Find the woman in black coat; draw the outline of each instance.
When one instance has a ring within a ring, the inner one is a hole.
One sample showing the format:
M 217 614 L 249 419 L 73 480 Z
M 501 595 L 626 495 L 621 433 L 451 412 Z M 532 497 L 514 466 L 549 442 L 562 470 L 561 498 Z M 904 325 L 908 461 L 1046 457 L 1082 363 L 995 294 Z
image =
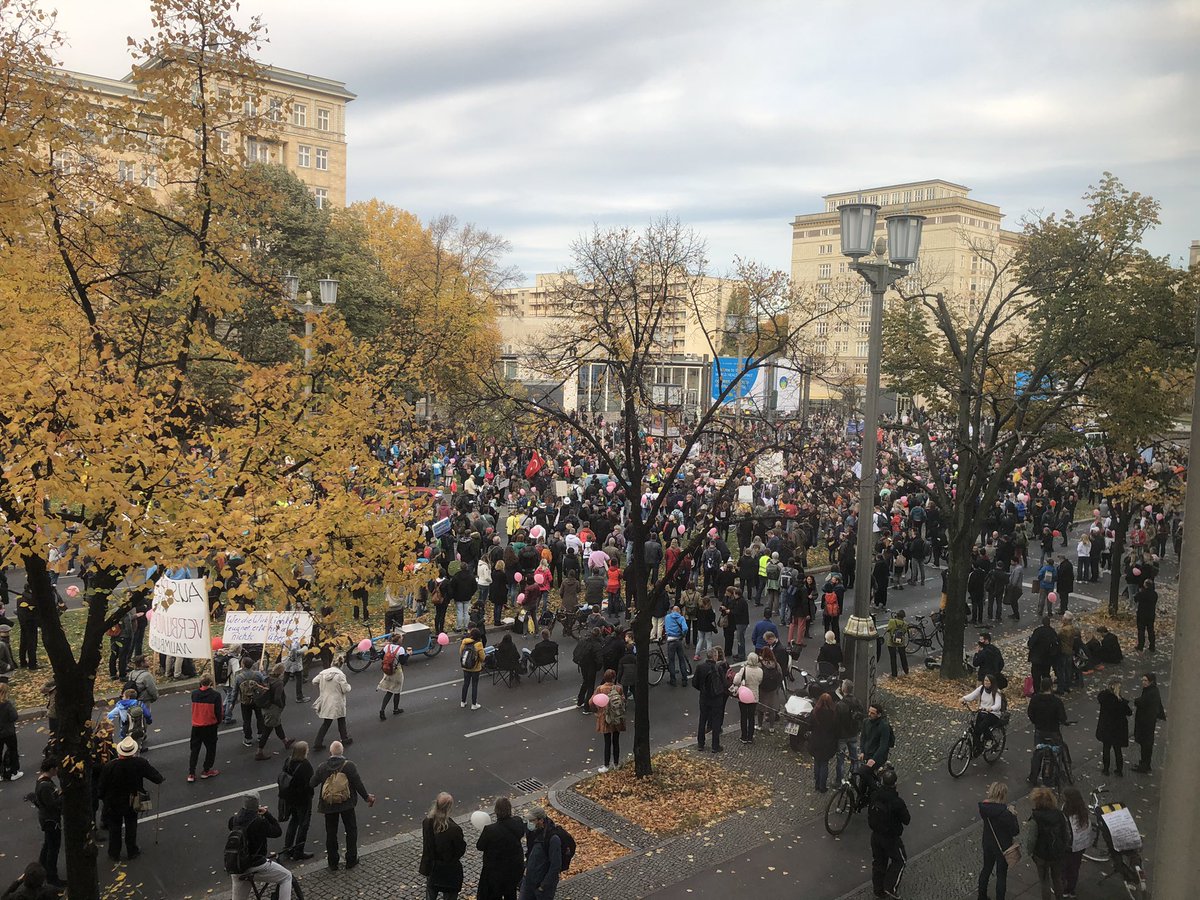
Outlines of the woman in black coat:
M 426 878 L 428 900 L 437 900 L 440 894 L 446 897 L 456 897 L 463 887 L 464 875 L 461 860 L 467 850 L 461 827 L 451 817 L 454 801 L 450 794 L 444 792 L 439 795 L 422 824 L 422 853 L 418 872 Z
M 1157 721 L 1167 719 L 1154 673 L 1145 673 L 1142 677 L 1142 693 L 1135 701 L 1134 730 L 1134 739 L 1141 749 L 1141 760 L 1133 768 L 1134 772 L 1149 773 L 1151 769 L 1151 761 Z
M 1128 720 L 1132 713 L 1129 703 L 1121 695 L 1121 684 L 1119 678 L 1114 677 L 1109 680 L 1108 687 L 1098 695 L 1099 713 L 1095 736 L 1102 744 L 1102 774 L 1109 775 L 1110 750 L 1115 751 L 1117 776 L 1123 775 L 1123 749 L 1129 745 L 1129 724 Z
M 1149 649 L 1151 653 L 1155 652 L 1155 639 L 1154 624 L 1156 617 L 1156 608 L 1158 597 L 1153 580 L 1148 578 L 1142 584 L 1134 596 L 1134 601 L 1136 608 L 1137 642 L 1136 650 L 1143 651 L 1148 637 Z
M 811 715 L 811 725 L 808 741 L 808 749 L 813 758 L 815 789 L 824 794 L 828 788 L 829 761 L 836 754 L 838 735 L 837 718 L 832 695 L 825 693 L 817 701 Z
M 477 893 L 477 900 L 516 900 L 520 882 L 524 872 L 524 847 L 522 839 L 526 830 L 521 819 L 513 817 L 511 802 L 503 797 L 497 800 L 495 806 L 496 821 L 484 827 L 477 842 L 477 848 L 482 854 L 482 866 Z
M 296 740 L 291 746 L 289 759 L 285 763 L 279 780 L 280 784 L 279 800 L 281 809 L 280 818 L 288 821 L 284 847 L 282 853 L 294 860 L 306 860 L 314 856 L 304 850 L 311 818 L 314 789 L 310 784 L 315 771 L 308 757 L 308 743 Z

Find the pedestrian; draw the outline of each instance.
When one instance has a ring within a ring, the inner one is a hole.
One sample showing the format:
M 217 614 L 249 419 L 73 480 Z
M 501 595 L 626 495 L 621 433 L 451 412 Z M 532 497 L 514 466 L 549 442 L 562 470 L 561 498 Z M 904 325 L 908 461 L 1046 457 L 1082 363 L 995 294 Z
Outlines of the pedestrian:
M 472 628 L 460 643 L 460 664 L 463 674 L 460 708 L 466 708 L 469 689 L 471 700 L 471 710 L 477 710 L 482 707 L 478 702 L 478 693 L 479 681 L 485 657 L 485 646 L 482 640 L 482 633 L 476 628 Z
M 386 721 L 386 708 L 391 700 L 393 717 L 404 712 L 399 703 L 404 684 L 404 666 L 409 662 L 409 654 L 401 644 L 389 640 L 384 643 L 381 649 L 383 654 L 381 662 L 382 675 L 375 690 L 384 692 L 379 711 L 380 721 Z
M 11 625 L 7 624 L 0 624 L 0 675 L 6 675 L 14 671 L 17 667 L 17 663 L 12 651 L 11 642 Z
M 699 708 L 697 742 L 697 750 L 704 751 L 707 737 L 710 731 L 712 735 L 712 752 L 717 753 L 722 752 L 720 741 L 726 701 L 729 697 L 725 674 L 728 668 L 723 659 L 723 651 L 717 646 L 707 651 L 705 661 L 695 668 L 692 680 L 693 685 L 699 693 Z
M 1136 650 L 1142 652 L 1148 640 L 1148 648 L 1150 653 L 1155 653 L 1155 638 L 1154 625 L 1156 618 L 1156 608 L 1158 597 L 1153 579 L 1147 577 L 1135 594 L 1133 600 L 1136 608 L 1137 641 Z
M 1123 775 L 1123 749 L 1129 745 L 1129 717 L 1133 714 L 1128 701 L 1121 696 L 1121 679 L 1115 676 L 1110 678 L 1106 689 L 1100 692 L 1098 696 L 1099 712 L 1095 735 L 1102 745 L 1102 774 L 1106 776 L 1110 774 L 1110 751 L 1115 751 L 1116 773 L 1118 777 Z
M 562 868 L 563 840 L 557 828 L 542 807 L 535 807 L 526 814 L 526 825 L 530 834 L 528 838 L 528 853 L 525 876 L 519 900 L 554 900 Z
M 911 823 L 911 815 L 904 800 L 900 798 L 896 789 L 897 777 L 895 770 L 890 768 L 882 772 L 879 786 L 872 793 L 868 808 L 868 824 L 871 830 L 872 878 L 875 895 L 879 897 L 899 898 L 899 888 L 907 861 L 902 835 L 905 827 Z
M 783 652 L 782 645 L 777 643 L 773 646 L 765 646 L 759 657 L 762 673 L 762 680 L 758 689 L 757 727 L 770 733 L 774 733 L 783 699 L 784 672 L 776 656 L 776 651 Z
M 526 829 L 522 820 L 513 816 L 511 801 L 505 797 L 497 798 L 494 809 L 496 820 L 483 828 L 477 841 L 477 849 L 482 853 L 482 866 L 475 900 L 516 900 L 525 864 L 523 839 Z
M 47 874 L 43 866 L 37 862 L 31 862 L 25 868 L 22 874 L 0 896 L 0 900 L 56 900 L 60 895 L 60 890 L 47 884 Z
M 573 661 L 581 672 L 581 684 L 577 695 L 576 706 L 583 713 L 588 714 L 587 700 L 592 696 L 602 659 L 602 646 L 600 628 L 592 628 L 577 644 L 573 652 Z
M 836 699 L 835 710 L 837 717 L 837 754 L 835 778 L 836 783 L 840 784 L 843 779 L 843 766 L 845 761 L 852 768 L 859 758 L 859 737 L 866 719 L 866 711 L 862 703 L 854 694 L 854 685 L 852 680 L 846 679 L 841 682 L 840 696 Z
M 1083 852 L 1091 845 L 1094 836 L 1090 823 L 1089 810 L 1078 787 L 1069 786 L 1064 789 L 1063 812 L 1071 828 L 1071 844 L 1065 860 L 1063 875 L 1063 897 L 1075 898 Z
M 752 652 L 747 656 L 745 664 L 735 678 L 732 686 L 735 694 L 738 698 L 741 730 L 740 743 L 749 744 L 754 743 L 755 717 L 759 696 L 759 689 L 763 679 L 763 672 L 758 654 Z M 741 699 L 741 687 L 749 689 L 752 699 L 748 702 Z
M 897 657 L 905 675 L 909 674 L 909 668 L 907 659 L 908 627 L 905 610 L 900 609 L 892 616 L 886 627 L 886 639 L 889 656 L 892 678 L 898 677 L 897 666 Z
M 260 761 L 269 759 L 274 755 L 265 753 L 265 746 L 272 732 L 282 741 L 285 750 L 290 748 L 294 741 L 286 736 L 282 723 L 282 717 L 286 704 L 286 693 L 284 687 L 284 663 L 276 663 L 272 668 L 266 682 L 264 693 L 258 701 L 263 723 L 258 737 L 258 749 L 254 758 Z
M 663 629 L 666 645 L 666 655 L 671 686 L 676 686 L 676 663 L 678 663 L 679 676 L 685 686 L 692 673 L 686 657 L 685 643 L 688 633 L 688 625 L 679 605 L 674 605 L 664 618 Z
M 352 689 L 339 665 L 331 665 L 316 675 L 311 682 L 318 686 L 318 696 L 312 705 L 322 722 L 312 749 L 319 750 L 324 749 L 323 740 L 336 719 L 342 746 L 349 746 L 354 742 L 349 736 L 346 722 L 347 704 L 347 695 Z
M 620 734 L 626 730 L 626 700 L 623 689 L 616 682 L 616 672 L 611 668 L 605 670 L 601 685 L 597 688 L 594 696 L 604 695 L 608 697 L 608 703 L 603 706 L 596 706 L 594 702 L 589 701 L 596 713 L 596 732 L 603 735 L 604 763 L 599 769 L 600 774 L 606 772 L 610 766 L 614 769 L 620 767 Z
M 141 854 L 137 842 L 137 812 L 132 803 L 144 789 L 144 780 L 160 785 L 165 778 L 150 763 L 138 755 L 138 744 L 133 738 L 127 737 L 115 745 L 117 757 L 106 764 L 101 772 L 99 789 L 104 805 L 104 820 L 108 834 L 108 856 L 113 861 L 119 861 L 123 830 L 128 859 L 132 860 Z
M 422 824 L 422 852 L 418 872 L 426 878 L 426 900 L 457 900 L 463 885 L 464 873 L 461 860 L 467 850 L 462 828 L 450 818 L 455 799 L 448 793 L 442 792 L 437 797 Z
M 62 840 L 62 820 L 63 804 L 61 791 L 55 780 L 58 774 L 58 764 L 56 759 L 48 757 L 41 763 L 33 795 L 34 804 L 37 810 L 39 826 L 43 835 L 43 841 L 39 857 L 39 861 L 47 873 L 47 883 L 54 888 L 61 888 L 65 887 L 58 874 L 58 861 Z
M 705 595 L 700 598 L 696 614 L 695 643 L 693 658 L 693 662 L 699 662 L 709 647 L 713 645 L 713 637 L 717 630 L 717 617 L 712 605 L 712 597 Z
M 1065 556 L 1059 555 L 1059 562 L 1056 572 L 1056 590 L 1060 612 L 1060 614 L 1065 614 L 1069 608 L 1070 595 L 1074 588 L 1075 574 L 1075 568 Z
M 822 589 L 822 597 L 821 602 L 824 628 L 826 632 L 832 632 L 835 636 L 835 640 L 840 640 L 840 618 L 844 596 L 844 590 L 841 586 L 839 575 L 835 572 L 830 575 L 828 580 Z
M 334 740 L 330 746 L 330 756 L 313 774 L 309 785 L 318 792 L 318 812 L 325 817 L 327 863 L 330 870 L 337 870 L 339 866 L 338 826 L 340 821 L 345 830 L 346 842 L 345 862 L 347 871 L 358 864 L 358 832 L 355 807 L 360 796 L 372 807 L 376 799 L 375 795 L 367 792 L 354 763 L 345 758 L 343 742 Z
M 1009 860 L 1006 852 L 1016 841 L 1020 829 L 1015 806 L 1009 804 L 1007 784 L 995 781 L 988 788 L 985 799 L 979 802 L 979 814 L 985 826 L 982 835 L 983 866 L 978 877 L 978 900 L 988 900 L 987 888 L 994 868 L 996 876 L 996 887 L 995 900 L 1005 900 Z
M 1041 889 L 1042 900 L 1051 900 L 1063 897 L 1063 870 L 1067 854 L 1072 844 L 1072 830 L 1066 818 L 1059 809 L 1055 794 L 1048 787 L 1034 787 L 1030 795 L 1033 808 L 1026 834 L 1024 848 L 1035 864 Z
M 1042 679 L 1049 679 L 1053 665 L 1059 653 L 1061 642 L 1059 634 L 1051 625 L 1051 618 L 1049 613 L 1041 616 L 1041 624 L 1032 631 L 1027 641 L 1028 656 L 1031 668 L 1031 673 L 1034 685 L 1040 685 Z M 1058 693 L 1065 686 L 1059 684 Z
M 1133 767 L 1133 771 L 1144 774 L 1150 773 L 1155 733 L 1158 721 L 1166 719 L 1165 709 L 1162 703 L 1155 672 L 1147 672 L 1142 677 L 1142 690 L 1140 696 L 1135 699 L 1134 738 L 1140 749 L 1140 761 Z
M 40 620 L 32 593 L 32 587 L 27 583 L 18 600 L 17 615 L 19 630 L 19 640 L 18 653 L 20 666 L 33 670 L 38 669 L 37 649 Z
M 223 717 L 222 698 L 220 693 L 213 689 L 212 676 L 206 673 L 201 676 L 198 688 L 191 693 L 191 724 L 189 766 L 187 781 L 193 784 L 196 780 L 196 768 L 201 746 L 205 747 L 205 758 L 200 777 L 205 779 L 217 776 L 221 773 L 214 767 L 218 735 L 218 729 Z
M 282 813 L 280 817 L 288 822 L 283 853 L 294 860 L 300 861 L 313 858 L 314 854 L 307 852 L 305 848 L 311 820 L 314 791 L 312 784 L 314 769 L 308 758 L 308 744 L 304 741 L 296 741 L 291 746 L 289 758 L 285 762 L 281 773 L 277 780 Z
M 148 708 L 159 699 L 159 693 L 154 675 L 149 668 L 147 659 L 145 655 L 138 655 L 132 659 L 132 668 L 129 673 L 126 685 L 136 690 L 136 698 Z M 146 748 L 143 743 L 142 749 L 143 753 Z
M 817 792 L 824 793 L 828 790 L 829 761 L 833 758 L 837 750 L 838 734 L 837 716 L 833 695 L 823 692 L 814 706 L 810 719 L 810 730 L 808 740 L 809 751 L 813 758 L 814 785 Z
M 267 807 L 262 805 L 259 794 L 255 791 L 249 791 L 243 796 L 241 808 L 228 821 L 229 832 L 238 831 L 242 833 L 242 842 L 245 865 L 238 867 L 241 871 L 231 872 L 233 900 L 246 900 L 251 894 L 254 882 L 278 885 L 276 900 L 290 900 L 292 893 L 292 873 L 286 868 L 269 857 L 268 840 L 281 836 L 283 832 L 280 823 Z
M 293 636 L 286 645 L 286 653 L 283 661 L 284 671 L 283 681 L 285 688 L 289 681 L 295 680 L 295 698 L 297 703 L 307 702 L 307 698 L 303 694 L 303 685 L 306 654 L 306 647 L 299 636 Z
M 844 659 L 843 651 L 834 632 L 830 630 L 825 632 L 824 643 L 818 652 L 817 661 L 817 674 L 823 677 L 837 674 L 842 666 Z
M 240 661 L 240 668 L 234 677 L 234 690 L 240 707 L 243 732 L 243 746 L 251 747 L 254 743 L 251 727 L 251 718 L 255 721 L 260 736 L 264 729 L 263 710 L 259 704 L 259 694 L 265 691 L 265 676 L 254 667 L 254 659 L 246 654 Z
M 25 774 L 20 770 L 16 726 L 18 719 L 18 712 L 14 703 L 9 699 L 10 687 L 7 682 L 0 682 L 0 780 L 7 782 L 21 778 Z
M 213 684 L 220 693 L 223 699 L 223 724 L 228 725 L 234 724 L 235 695 L 233 685 L 233 680 L 240 668 L 234 661 L 240 659 L 240 647 L 234 646 L 224 646 L 213 654 Z

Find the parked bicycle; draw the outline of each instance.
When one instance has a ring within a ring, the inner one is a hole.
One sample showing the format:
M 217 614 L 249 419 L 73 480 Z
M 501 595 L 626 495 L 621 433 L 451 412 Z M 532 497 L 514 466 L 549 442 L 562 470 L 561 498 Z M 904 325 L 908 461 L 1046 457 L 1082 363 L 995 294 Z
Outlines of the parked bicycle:
M 957 778 L 964 775 L 972 759 L 982 756 L 989 765 L 998 761 L 1006 745 L 1006 727 L 1008 723 L 1008 714 L 1004 713 L 992 726 L 981 741 L 976 739 L 974 727 L 977 713 L 971 711 L 964 734 L 951 746 L 948 758 L 948 768 L 950 776 Z
M 1061 737 L 1057 742 L 1050 740 L 1037 743 L 1034 752 L 1040 754 L 1040 762 L 1038 766 L 1036 779 L 1039 784 L 1054 789 L 1060 796 L 1065 785 L 1074 783 L 1071 758 L 1069 750 Z
M 906 652 L 912 652 L 916 649 L 932 649 L 935 645 L 939 648 L 944 647 L 944 624 L 943 615 L 939 610 L 927 615 L 916 615 L 908 628 L 906 634 L 907 639 Z
M 1105 803 L 1101 798 L 1109 793 L 1103 784 L 1092 791 L 1089 803 L 1093 835 L 1091 844 L 1083 852 L 1083 857 L 1089 861 L 1101 863 L 1112 861 L 1113 869 L 1110 874 L 1121 878 L 1130 898 L 1140 900 L 1149 896 L 1149 889 L 1140 854 L 1141 838 L 1130 811 L 1121 803 Z M 1107 816 L 1121 827 L 1114 837 Z
M 668 666 L 666 657 L 660 645 L 656 643 L 652 643 L 649 655 L 649 666 L 648 681 L 651 686 L 657 685 L 661 682 L 664 675 L 668 670 Z

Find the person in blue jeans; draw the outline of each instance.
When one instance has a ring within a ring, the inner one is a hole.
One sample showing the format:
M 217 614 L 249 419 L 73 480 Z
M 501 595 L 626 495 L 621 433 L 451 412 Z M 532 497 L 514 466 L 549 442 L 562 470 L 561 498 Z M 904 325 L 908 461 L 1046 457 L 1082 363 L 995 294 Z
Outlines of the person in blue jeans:
M 685 685 L 691 676 L 691 672 L 685 650 L 685 639 L 688 633 L 688 626 L 679 606 L 675 604 L 664 619 L 664 634 L 666 642 L 666 654 L 671 686 L 676 685 L 676 660 L 678 660 L 680 677 Z

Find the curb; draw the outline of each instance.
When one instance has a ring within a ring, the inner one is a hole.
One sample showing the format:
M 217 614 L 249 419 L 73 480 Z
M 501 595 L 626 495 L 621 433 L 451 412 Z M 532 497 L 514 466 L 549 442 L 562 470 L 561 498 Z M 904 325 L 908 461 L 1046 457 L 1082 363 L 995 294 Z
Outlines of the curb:
M 191 678 L 185 680 L 168 682 L 158 687 L 160 696 L 194 690 L 199 684 L 199 678 Z M 47 711 L 46 707 L 34 707 L 18 711 L 18 722 L 23 722 L 45 717 Z M 102 695 L 96 695 L 94 699 L 96 704 L 114 704 L 119 697 L 119 693 L 106 693 Z

